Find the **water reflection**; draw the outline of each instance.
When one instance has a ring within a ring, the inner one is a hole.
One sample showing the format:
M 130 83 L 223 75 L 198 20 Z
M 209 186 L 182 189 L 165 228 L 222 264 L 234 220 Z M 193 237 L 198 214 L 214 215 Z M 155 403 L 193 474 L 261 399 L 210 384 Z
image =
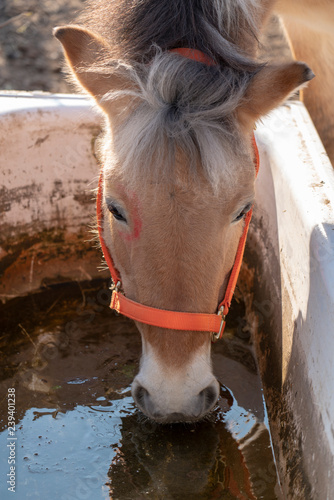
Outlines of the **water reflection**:
M 220 408 L 211 416 L 212 421 L 199 423 L 195 426 L 184 425 L 160 426 L 148 420 L 141 421 L 136 414 L 122 419 L 122 438 L 115 449 L 116 453 L 109 470 L 111 496 L 114 500 L 146 498 L 159 499 L 229 499 L 254 500 L 258 498 L 269 500 L 278 498 L 275 492 L 276 480 L 276 472 L 272 459 L 268 432 L 265 426 L 259 423 L 256 418 L 244 409 L 239 407 L 233 396 L 226 388 L 222 388 L 219 404 Z M 261 477 L 261 469 L 267 469 L 266 477 Z M 231 429 L 238 429 L 240 440 Z M 252 464 L 247 463 L 251 456 Z
M 81 288 L 79 298 L 71 290 L 63 302 L 57 299 L 59 292 L 48 300 L 44 296 L 45 308 L 41 308 L 41 301 L 29 297 L 28 314 L 24 304 L 15 304 L 15 315 L 10 314 L 12 322 L 23 325 L 29 335 L 22 335 L 7 318 L 7 326 L 1 332 L 7 338 L 0 348 L 5 355 L 0 386 L 3 393 L 10 387 L 16 387 L 17 403 L 17 435 L 19 446 L 17 461 L 19 498 L 70 500 L 81 499 L 97 500 L 110 498 L 114 500 L 169 499 L 209 499 L 270 500 L 278 498 L 276 473 L 267 428 L 264 424 L 262 396 L 258 377 L 247 345 L 232 339 L 221 344 L 214 357 L 216 372 L 229 388 L 222 386 L 218 406 L 207 421 L 193 425 L 160 426 L 146 419 L 135 408 L 130 392 L 130 385 L 136 370 L 140 351 L 140 339 L 133 326 L 122 318 L 113 316 L 110 311 L 93 301 L 99 291 L 86 292 L 83 306 Z M 2 460 L 1 473 L 6 475 L 6 412 L 1 410 L 0 452 Z M 1 486 L 0 499 L 12 498 L 9 493 Z

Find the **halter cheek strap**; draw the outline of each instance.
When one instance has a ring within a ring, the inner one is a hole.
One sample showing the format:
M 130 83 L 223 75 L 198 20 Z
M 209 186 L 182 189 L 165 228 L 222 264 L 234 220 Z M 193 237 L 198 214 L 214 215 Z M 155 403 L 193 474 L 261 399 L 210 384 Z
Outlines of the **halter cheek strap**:
M 234 264 L 230 276 L 223 301 L 218 306 L 218 314 L 195 313 L 181 312 L 165 310 L 146 306 L 131 300 L 121 293 L 121 278 L 119 273 L 115 266 L 109 250 L 106 245 L 103 235 L 103 168 L 101 170 L 98 187 L 97 198 L 97 216 L 98 232 L 102 250 L 111 274 L 112 279 L 116 286 L 112 294 L 110 307 L 119 313 L 139 322 L 166 329 L 211 332 L 213 341 L 216 341 L 222 337 L 226 320 L 226 316 L 229 310 L 240 270 L 246 242 L 249 225 L 252 215 L 252 209 L 246 214 L 242 236 L 240 237 Z M 257 175 L 259 168 L 259 154 L 254 135 L 252 139 L 255 158 L 255 167 Z

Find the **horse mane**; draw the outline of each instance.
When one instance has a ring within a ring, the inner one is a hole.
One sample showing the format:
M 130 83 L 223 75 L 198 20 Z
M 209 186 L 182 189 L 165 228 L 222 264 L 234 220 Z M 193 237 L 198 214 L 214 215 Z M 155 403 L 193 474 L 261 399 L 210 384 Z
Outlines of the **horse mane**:
M 217 64 L 226 65 L 243 70 L 256 70 L 256 64 L 249 56 L 250 46 L 257 42 L 256 35 L 258 28 L 259 4 L 258 0 L 116 0 L 88 0 L 85 9 L 79 18 L 79 22 L 103 36 L 109 43 L 115 54 L 125 61 L 147 62 L 155 55 L 152 47 L 157 46 L 164 51 L 179 47 L 187 47 L 200 50 L 215 60 Z
M 242 100 L 250 80 L 263 65 L 253 60 L 237 45 L 242 37 L 255 39 L 256 17 L 255 0 L 121 0 L 113 2 L 106 0 L 94 0 L 80 19 L 86 26 L 103 36 L 111 46 L 110 59 L 103 61 L 99 60 L 96 67 L 100 72 L 117 74 L 130 82 L 128 89 L 107 92 L 104 98 L 105 104 L 130 94 L 133 105 L 129 105 L 130 112 L 120 127 L 113 131 L 113 159 L 109 161 L 109 167 L 123 170 L 129 182 L 138 176 L 152 179 L 150 168 L 155 165 L 158 179 L 166 181 L 173 178 L 173 166 L 180 151 L 187 158 L 189 172 L 198 173 L 199 165 L 215 190 L 228 174 L 232 178 L 237 156 L 245 158 L 247 147 L 234 118 L 234 112 Z M 201 50 L 215 60 L 216 66 L 209 66 L 183 57 L 168 50 L 176 47 L 187 47 Z
M 194 179 L 199 179 L 199 169 L 209 181 L 214 190 L 218 191 L 222 182 L 228 181 L 232 188 L 235 168 L 242 168 L 251 156 L 247 145 L 234 117 L 234 112 L 242 99 L 250 79 L 249 73 L 238 73 L 228 68 L 210 67 L 175 54 L 158 50 L 150 65 L 136 64 L 129 66 L 119 62 L 113 73 L 126 78 L 130 83 L 132 90 L 112 90 L 105 95 L 103 100 L 106 104 L 127 95 L 130 99 L 129 112 L 121 125 L 113 129 L 112 137 L 105 141 L 106 148 L 112 141 L 114 153 L 105 155 L 106 170 L 116 168 L 123 173 L 129 184 L 133 178 L 134 185 L 138 179 L 156 182 L 168 182 L 176 177 L 174 168 L 181 152 L 188 165 L 188 173 Z

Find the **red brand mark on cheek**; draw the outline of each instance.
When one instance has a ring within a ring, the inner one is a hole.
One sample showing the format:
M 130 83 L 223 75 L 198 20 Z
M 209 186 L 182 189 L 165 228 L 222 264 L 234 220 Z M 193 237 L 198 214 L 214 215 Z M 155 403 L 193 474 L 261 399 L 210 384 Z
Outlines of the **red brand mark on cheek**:
M 124 196 L 128 199 L 129 203 L 128 206 L 130 214 L 130 224 L 132 225 L 132 229 L 130 232 L 126 231 L 119 231 L 119 233 L 123 238 L 124 240 L 128 241 L 132 241 L 138 239 L 140 235 L 142 228 L 142 220 L 139 213 L 140 204 L 137 196 L 135 192 L 131 191 L 126 192 L 125 188 L 121 185 L 119 190 L 120 190 Z
M 138 207 L 137 205 L 131 208 L 131 217 L 133 226 L 133 230 L 130 234 L 123 232 L 122 233 L 123 238 L 127 241 L 132 241 L 138 239 L 140 235 L 142 227 L 142 221 L 140 216 L 139 214 Z

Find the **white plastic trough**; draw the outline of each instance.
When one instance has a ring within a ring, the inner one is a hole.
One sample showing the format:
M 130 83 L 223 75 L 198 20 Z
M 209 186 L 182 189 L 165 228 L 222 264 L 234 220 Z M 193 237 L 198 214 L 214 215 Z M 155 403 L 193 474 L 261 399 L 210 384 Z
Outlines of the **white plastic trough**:
M 333 170 L 307 112 L 302 104 L 290 101 L 264 120 L 255 132 L 262 160 L 257 185 L 257 202 L 248 244 L 247 263 L 253 277 L 254 292 L 248 299 L 249 314 L 254 326 L 254 337 L 264 384 L 277 461 L 284 489 L 288 498 L 332 499 L 334 489 L 334 196 L 334 177 Z M 90 102 L 82 97 L 66 95 L 3 93 L 0 98 L 0 292 L 2 300 L 31 292 L 46 284 L 72 280 L 91 279 L 102 275 L 97 270 L 101 255 L 93 248 L 87 228 L 94 218 L 92 189 L 96 186 L 98 169 L 93 153 L 93 142 L 98 133 L 100 118 L 92 112 Z
M 98 170 L 94 154 L 94 141 L 100 130 L 98 118 L 91 112 L 89 102 L 80 96 L 33 93 L 0 93 L 0 300 L 21 295 L 45 285 L 73 279 L 83 280 L 102 276 L 98 269 L 102 259 L 91 241 L 93 237 L 89 230 L 94 222 L 94 190 L 97 184 Z

